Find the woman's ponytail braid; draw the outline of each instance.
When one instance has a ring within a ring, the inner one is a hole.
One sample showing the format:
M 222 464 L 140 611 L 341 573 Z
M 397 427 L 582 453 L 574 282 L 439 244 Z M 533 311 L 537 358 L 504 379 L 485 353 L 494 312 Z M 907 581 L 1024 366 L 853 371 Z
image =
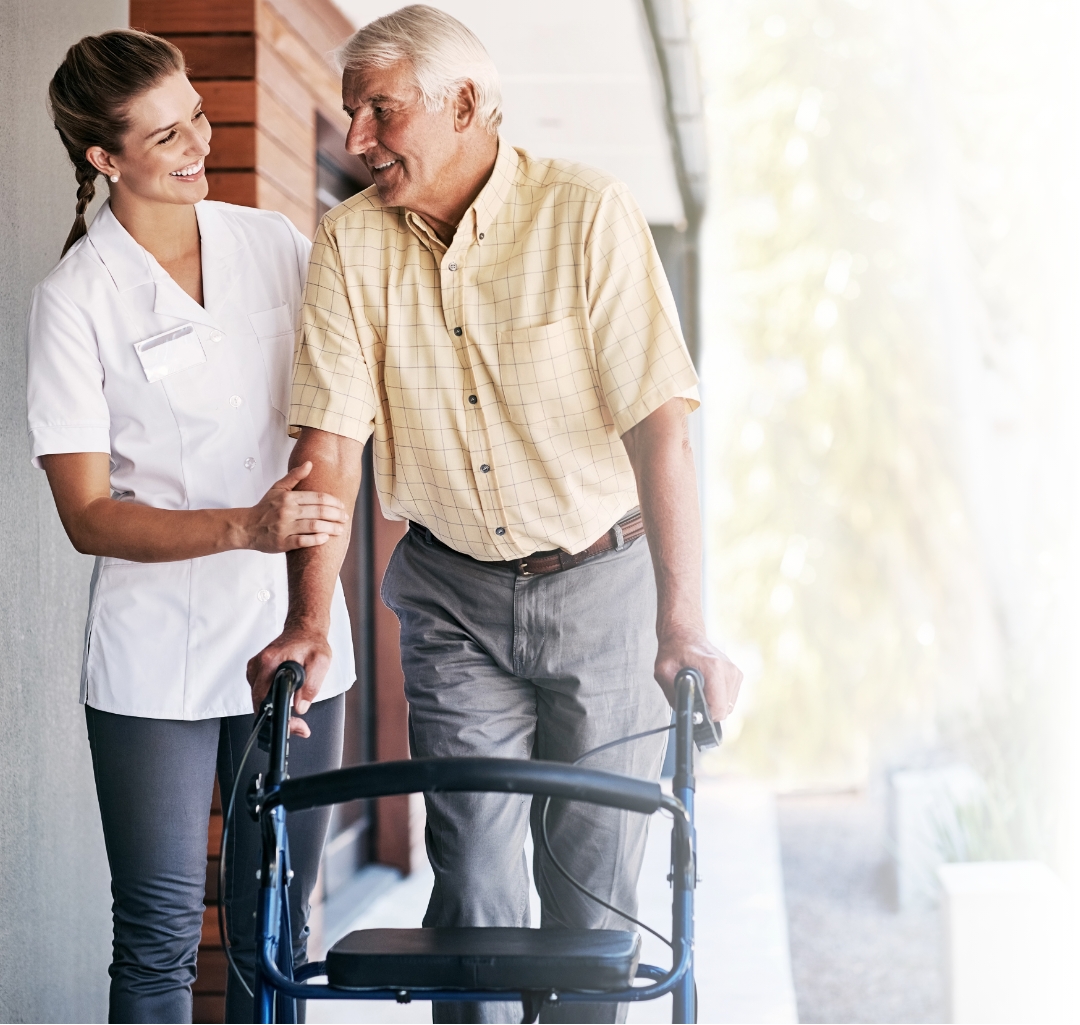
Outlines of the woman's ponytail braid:
M 76 211 L 76 217 L 63 248 L 61 256 L 80 238 L 87 233 L 87 227 L 85 219 L 85 213 L 95 194 L 95 181 L 99 171 L 88 161 L 83 159 L 75 163 L 76 178 L 78 183 Z

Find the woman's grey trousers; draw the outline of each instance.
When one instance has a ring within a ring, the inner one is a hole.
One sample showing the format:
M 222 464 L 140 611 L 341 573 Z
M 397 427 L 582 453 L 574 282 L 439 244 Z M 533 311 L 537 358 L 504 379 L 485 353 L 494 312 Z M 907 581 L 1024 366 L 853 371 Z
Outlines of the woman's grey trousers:
M 109 1022 L 190 1022 L 204 907 L 208 828 L 216 769 L 225 804 L 254 721 L 253 715 L 185 721 L 144 718 L 108 713 L 86 706 L 86 719 L 112 883 L 114 932 Z M 254 967 L 254 924 L 260 857 L 260 832 L 242 804 L 249 776 L 266 770 L 267 755 L 255 745 L 244 770 L 229 840 L 225 902 L 234 956 L 251 986 Z M 291 861 L 295 876 L 289 891 L 294 951 L 301 961 L 306 952 L 308 910 L 329 820 L 329 808 L 296 813 L 288 818 Z M 290 741 L 290 775 L 299 776 L 339 767 L 341 761 L 345 697 L 341 695 L 313 705 L 305 717 L 312 737 Z M 230 972 L 227 988 L 226 1022 L 252 1021 L 252 1002 Z

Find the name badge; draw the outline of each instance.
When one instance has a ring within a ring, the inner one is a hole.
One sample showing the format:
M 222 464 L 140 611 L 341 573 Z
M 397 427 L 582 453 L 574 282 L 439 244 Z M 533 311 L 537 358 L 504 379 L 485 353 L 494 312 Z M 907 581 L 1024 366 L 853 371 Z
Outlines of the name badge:
M 148 382 L 155 382 L 169 375 L 206 362 L 206 354 L 193 325 L 187 324 L 150 337 L 133 344 Z

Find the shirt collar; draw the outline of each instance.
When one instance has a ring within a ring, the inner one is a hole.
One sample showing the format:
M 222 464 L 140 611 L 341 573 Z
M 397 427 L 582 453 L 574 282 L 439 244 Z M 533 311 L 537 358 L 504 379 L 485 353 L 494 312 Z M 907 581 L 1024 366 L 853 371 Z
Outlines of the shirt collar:
M 498 142 L 498 150 L 495 164 L 488 180 L 472 205 L 466 217 L 471 215 L 476 239 L 487 233 L 496 217 L 511 195 L 518 169 L 518 158 L 517 151 L 508 145 L 500 138 Z
M 113 214 L 110 204 L 107 200 L 98 211 L 87 232 L 89 240 L 111 276 L 120 292 L 153 282 L 153 273 L 150 256 L 130 235 Z
M 243 248 L 243 242 L 232 230 L 213 203 L 199 202 L 195 207 L 201 238 L 204 304 L 202 308 L 179 287 L 148 251 L 138 244 L 113 214 L 110 204 L 105 202 L 87 231 L 90 241 L 121 292 L 149 284 L 156 285 L 155 312 L 208 324 L 216 322 L 213 313 L 218 310 L 231 288 L 237 268 L 236 253 Z
M 473 242 L 482 241 L 499 212 L 508 200 L 514 185 L 518 167 L 518 153 L 499 138 L 495 164 L 488 180 L 462 218 L 452 245 L 461 244 L 461 228 L 471 229 Z M 411 211 L 405 210 L 405 221 L 415 233 L 434 250 L 445 253 L 448 248 L 420 216 Z

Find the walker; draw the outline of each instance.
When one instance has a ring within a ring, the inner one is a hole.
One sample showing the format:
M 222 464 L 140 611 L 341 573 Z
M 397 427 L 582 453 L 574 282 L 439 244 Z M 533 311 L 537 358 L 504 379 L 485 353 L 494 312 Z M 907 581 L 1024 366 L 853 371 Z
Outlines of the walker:
M 673 993 L 673 1023 L 696 1022 L 693 952 L 693 898 L 696 879 L 693 748 L 719 744 L 719 730 L 705 711 L 702 676 L 694 669 L 684 669 L 676 676 L 675 772 L 671 797 L 655 782 L 561 763 L 476 757 L 424 759 L 362 765 L 295 779 L 288 777 L 288 722 L 294 694 L 304 683 L 304 668 L 292 661 L 280 665 L 252 737 L 269 725 L 270 766 L 266 777 L 254 780 L 248 796 L 249 810 L 261 825 L 262 857 L 257 915 L 254 1021 L 296 1023 L 296 999 L 360 1000 L 522 1001 L 525 1022 L 536 1022 L 543 1006 L 589 1001 L 642 1001 Z M 630 930 L 499 928 L 370 929 L 352 932 L 333 945 L 324 960 L 293 967 L 287 888 L 290 880 L 287 813 L 349 801 L 425 791 L 514 793 L 587 802 L 642 813 L 671 812 L 672 968 L 640 963 L 640 935 Z

